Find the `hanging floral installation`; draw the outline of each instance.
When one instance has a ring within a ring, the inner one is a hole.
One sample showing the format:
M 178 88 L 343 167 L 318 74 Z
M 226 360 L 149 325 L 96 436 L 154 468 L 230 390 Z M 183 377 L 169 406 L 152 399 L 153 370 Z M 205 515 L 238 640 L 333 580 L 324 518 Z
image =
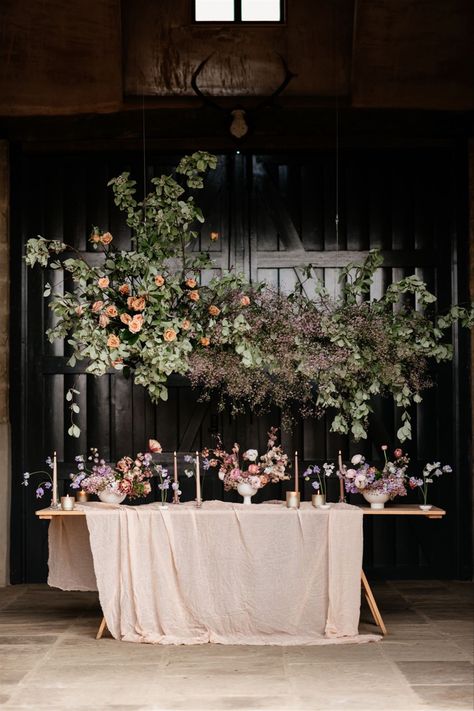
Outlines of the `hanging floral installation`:
M 111 233 L 94 227 L 90 239 L 93 247 L 103 253 L 103 260 L 94 266 L 64 242 L 38 237 L 27 242 L 26 264 L 67 271 L 74 284 L 74 290 L 54 294 L 47 283 L 44 294 L 56 318 L 56 325 L 46 333 L 51 341 L 66 338 L 73 351 L 69 364 L 87 359 L 87 372 L 100 376 L 114 368 L 146 388 L 153 401 L 168 399 L 167 378 L 174 372 L 188 377 L 204 399 L 218 393 L 220 404 L 236 413 L 248 408 L 261 413 L 273 405 L 280 407 L 287 422 L 293 415 L 320 416 L 328 411 L 332 417 L 332 432 L 349 433 L 356 439 L 365 438 L 373 395 L 390 395 L 402 410 L 398 438 L 402 441 L 411 436 L 409 407 L 422 401 L 422 391 L 431 385 L 430 363 L 448 361 L 453 355 L 447 336 L 455 320 L 470 328 L 474 322 L 474 310 L 454 305 L 446 314 L 436 315 L 436 298 L 419 278 L 412 275 L 390 285 L 380 299 L 369 299 L 371 282 L 383 259 L 372 250 L 362 265 L 348 264 L 341 272 L 342 291 L 339 297 L 332 297 L 321 283 L 309 297 L 301 285 L 290 295 L 281 295 L 263 283 L 251 283 L 242 275 L 229 271 L 203 285 L 200 280 L 201 269 L 215 268 L 209 255 L 191 251 L 203 216 L 191 193 L 203 187 L 204 173 L 216 167 L 216 158 L 202 151 L 182 159 L 173 174 L 152 179 L 153 190 L 141 201 L 137 200 L 135 183 L 126 172 L 110 181 L 116 205 L 122 210 L 133 237 L 131 251 L 117 250 Z M 302 269 L 306 279 L 311 279 L 311 266 Z

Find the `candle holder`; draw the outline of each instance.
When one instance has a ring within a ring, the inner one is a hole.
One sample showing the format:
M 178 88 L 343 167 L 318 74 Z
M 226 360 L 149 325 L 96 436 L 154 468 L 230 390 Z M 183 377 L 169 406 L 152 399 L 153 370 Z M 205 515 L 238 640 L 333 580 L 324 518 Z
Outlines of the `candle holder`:
M 79 503 L 86 503 L 89 499 L 88 493 L 81 489 L 82 490 L 77 491 L 76 494 L 76 501 Z
M 296 491 L 286 491 L 286 504 L 287 508 L 298 509 L 300 506 L 300 493 Z
M 62 496 L 60 500 L 61 502 L 60 508 L 64 511 L 70 511 L 74 510 L 74 507 L 75 501 L 74 497 L 68 495 L 66 496 Z
M 319 494 L 313 494 L 312 497 L 312 503 L 313 507 L 318 508 L 325 506 L 326 502 L 326 496 L 318 493 Z

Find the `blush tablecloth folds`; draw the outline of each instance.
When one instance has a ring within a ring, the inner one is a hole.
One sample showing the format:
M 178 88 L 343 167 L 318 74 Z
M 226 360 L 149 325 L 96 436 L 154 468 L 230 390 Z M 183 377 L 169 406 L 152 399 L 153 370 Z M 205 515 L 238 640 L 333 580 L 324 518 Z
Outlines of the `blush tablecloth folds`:
M 363 538 L 361 509 L 344 504 L 333 505 L 329 510 L 317 510 L 305 502 L 299 510 L 287 509 L 284 505 L 266 504 L 247 506 L 211 500 L 198 509 L 191 503 L 162 509 L 158 503 L 133 507 L 91 503 L 83 505 L 86 517 L 56 518 L 50 525 L 49 585 L 68 590 L 97 590 L 109 631 L 114 637 L 125 641 L 170 644 L 198 644 L 202 643 L 296 645 L 373 641 L 379 636 L 358 634 Z

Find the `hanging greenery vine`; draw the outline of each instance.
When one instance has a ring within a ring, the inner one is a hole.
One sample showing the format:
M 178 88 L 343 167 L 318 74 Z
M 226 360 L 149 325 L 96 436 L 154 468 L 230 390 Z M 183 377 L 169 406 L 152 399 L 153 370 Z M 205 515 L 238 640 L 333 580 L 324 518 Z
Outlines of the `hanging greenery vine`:
M 58 322 L 46 333 L 51 341 L 66 338 L 73 351 L 69 364 L 74 366 L 78 360 L 88 359 L 87 372 L 100 376 L 112 368 L 134 376 L 135 382 L 144 386 L 154 401 L 168 399 L 167 380 L 172 372 L 188 376 L 204 398 L 218 392 L 222 408 L 229 405 L 235 413 L 247 407 L 260 412 L 277 405 L 288 419 L 297 406 L 300 414 L 318 416 L 328 411 L 333 413 L 332 431 L 351 434 L 356 439 L 365 438 L 373 395 L 391 395 L 402 410 L 402 425 L 396 436 L 402 441 L 411 436 L 409 406 L 422 400 L 421 391 L 430 386 L 429 363 L 449 360 L 453 353 L 445 335 L 456 319 L 469 328 L 474 322 L 473 310 L 454 305 L 446 315 L 435 315 L 435 297 L 415 275 L 390 285 L 380 299 L 368 299 L 375 271 L 383 264 L 380 255 L 373 250 L 362 265 L 351 264 L 341 271 L 342 295 L 333 299 L 320 283 L 308 296 L 304 287 L 310 283 L 311 267 L 304 268 L 307 281 L 290 295 L 279 294 L 262 283 L 250 284 L 242 274 L 224 273 L 204 285 L 200 283 L 201 270 L 214 267 L 209 255 L 192 252 L 191 246 L 198 236 L 196 225 L 205 221 L 191 191 L 202 189 L 205 171 L 216 168 L 216 158 L 200 151 L 182 159 L 173 174 L 152 179 L 153 189 L 141 202 L 136 199 L 135 183 L 126 172 L 110 181 L 116 204 L 124 213 L 132 234 L 132 251 L 117 250 L 110 232 L 94 228 L 89 241 L 104 254 L 100 265 L 92 266 L 64 242 L 38 237 L 27 242 L 26 264 L 64 270 L 71 275 L 75 290 L 52 294 L 48 284 L 44 293 Z

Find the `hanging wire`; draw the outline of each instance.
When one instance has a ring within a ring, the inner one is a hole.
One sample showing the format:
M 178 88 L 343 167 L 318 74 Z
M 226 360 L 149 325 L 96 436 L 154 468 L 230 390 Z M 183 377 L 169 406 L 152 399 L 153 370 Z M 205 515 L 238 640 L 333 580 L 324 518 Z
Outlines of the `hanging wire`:
M 334 3 L 333 43 L 333 54 L 334 82 L 336 94 L 335 123 L 335 227 L 336 247 L 335 264 L 334 293 L 334 299 L 336 299 L 339 280 L 339 272 L 340 268 L 339 255 L 339 183 L 340 161 L 340 137 L 339 114 L 339 96 L 338 92 L 336 71 L 337 59 L 337 49 L 336 42 L 338 26 L 337 3 Z
M 145 238 L 147 234 L 147 227 L 146 204 L 146 170 L 146 125 L 145 104 L 144 91 L 142 88 L 142 151 L 143 173 L 143 214 L 144 222 Z

